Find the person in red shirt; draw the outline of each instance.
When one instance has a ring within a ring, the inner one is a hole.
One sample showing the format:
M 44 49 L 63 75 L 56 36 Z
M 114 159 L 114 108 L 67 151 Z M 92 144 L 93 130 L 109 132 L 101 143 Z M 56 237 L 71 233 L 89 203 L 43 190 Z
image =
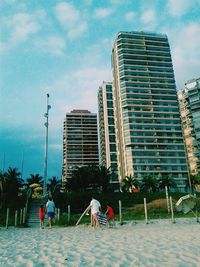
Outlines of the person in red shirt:
M 39 209 L 39 213 L 40 223 L 40 228 L 43 229 L 44 227 L 44 222 L 45 210 L 42 204 Z
M 107 209 L 105 214 L 107 214 L 107 219 L 110 226 L 114 226 L 114 221 L 115 215 L 113 210 L 111 206 L 109 205 L 107 205 Z

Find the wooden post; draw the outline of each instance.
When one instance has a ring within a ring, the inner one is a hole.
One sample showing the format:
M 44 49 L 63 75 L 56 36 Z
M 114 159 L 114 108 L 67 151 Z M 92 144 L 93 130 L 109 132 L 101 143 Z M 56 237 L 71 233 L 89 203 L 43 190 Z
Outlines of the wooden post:
M 21 209 L 20 212 L 20 226 L 22 223 L 23 211 L 23 209 Z
M 144 198 L 144 205 L 145 217 L 145 221 L 147 225 L 148 223 L 148 216 L 147 211 L 146 198 Z
M 57 215 L 58 213 L 58 218 L 57 218 L 59 222 L 60 218 L 60 209 L 58 207 L 57 213 L 58 211 Z
M 58 220 L 58 208 L 55 208 L 55 220 L 59 221 Z
M 199 223 L 200 222 L 198 216 L 198 209 L 196 207 L 196 222 Z
M 23 211 L 23 224 L 25 224 L 26 214 L 26 208 L 24 208 Z
M 17 226 L 17 222 L 18 214 L 18 210 L 16 210 L 15 213 L 15 228 Z
M 26 202 L 26 207 L 25 205 L 26 213 L 27 215 L 28 209 L 28 202 Z
M 90 225 L 93 226 L 93 217 L 91 212 L 90 215 Z
M 172 223 L 175 223 L 174 214 L 173 207 L 172 198 L 170 195 L 170 201 L 171 213 Z
M 6 221 L 6 229 L 8 229 L 9 217 L 9 208 L 7 208 Z
M 89 211 L 90 207 L 89 205 L 82 214 L 78 220 L 76 224 L 76 226 L 77 226 L 85 214 Z
M 70 221 L 70 205 L 68 205 L 68 224 Z
M 168 189 L 166 185 L 165 188 L 166 198 L 167 206 L 168 214 L 170 214 L 170 203 L 169 202 Z
M 119 200 L 119 221 L 121 225 L 122 223 L 122 207 L 121 200 Z

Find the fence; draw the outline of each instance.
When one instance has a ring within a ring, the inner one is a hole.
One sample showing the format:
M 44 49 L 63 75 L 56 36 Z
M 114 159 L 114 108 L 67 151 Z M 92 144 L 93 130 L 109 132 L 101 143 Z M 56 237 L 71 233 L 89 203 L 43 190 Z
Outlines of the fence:
M 8 208 L 3 212 L 1 213 L 0 220 L 0 226 L 3 227 L 5 226 L 7 228 L 10 226 L 14 226 L 16 227 L 25 225 L 27 214 L 27 208 L 25 207 L 21 209 L 14 209 Z
M 153 219 L 169 219 L 170 222 L 175 223 L 177 218 L 182 217 L 194 217 L 198 222 L 198 217 L 200 214 L 196 211 L 196 215 L 190 212 L 187 215 L 177 211 L 175 205 L 179 198 L 179 196 L 174 197 L 169 194 L 165 194 L 165 198 L 157 199 L 152 200 L 152 196 L 149 200 L 148 196 L 143 198 L 143 203 L 137 204 L 133 204 L 129 202 L 127 206 L 127 202 L 120 199 L 115 201 L 113 206 L 115 214 L 115 220 L 122 224 L 126 221 L 132 221 L 143 220 L 146 224 L 150 223 Z M 80 216 L 83 212 L 84 209 L 80 210 L 72 209 L 70 211 L 70 205 L 66 205 L 65 211 L 63 209 L 60 216 L 61 220 L 59 224 L 68 225 L 75 225 Z M 85 214 L 81 219 L 81 223 L 90 224 L 90 217 L 85 215 L 89 215 L 86 212 Z M 200 212 L 200 197 L 197 202 L 197 211 Z M 105 202 L 103 206 L 103 211 L 107 210 L 106 209 Z

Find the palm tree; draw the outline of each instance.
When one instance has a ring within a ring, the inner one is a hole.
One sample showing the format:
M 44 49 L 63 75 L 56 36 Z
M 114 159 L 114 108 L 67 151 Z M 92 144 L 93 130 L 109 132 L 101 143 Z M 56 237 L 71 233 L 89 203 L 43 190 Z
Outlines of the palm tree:
M 132 175 L 128 175 L 130 176 L 126 176 L 123 180 L 122 183 L 121 188 L 123 192 L 134 192 L 132 191 L 136 188 L 138 188 L 139 184 L 137 179 Z
M 8 196 L 12 198 L 17 196 L 19 191 L 19 188 L 23 186 L 24 182 L 22 178 L 21 177 L 21 173 L 16 170 L 18 169 L 9 167 L 7 172 L 4 174 L 5 180 L 5 193 L 9 195 Z
M 51 193 L 51 195 L 53 195 L 56 189 L 61 186 L 61 181 L 59 180 L 54 176 L 49 180 L 48 186 L 47 184 L 48 188 L 48 189 Z
M 34 184 L 34 183 L 42 185 L 43 183 L 43 177 L 38 174 L 30 174 L 30 178 L 27 179 L 28 186 L 29 185 Z
M 200 185 L 200 176 L 198 175 L 191 175 L 190 178 L 192 192 L 194 192 L 195 187 L 198 185 Z M 188 182 L 188 185 L 186 186 L 191 186 L 189 184 L 189 180 Z
M 174 179 L 171 177 L 167 175 L 164 175 L 163 177 L 159 179 L 159 188 L 161 189 L 165 189 L 166 186 L 168 190 L 168 192 L 170 188 L 174 188 L 176 187 L 176 183 Z
M 156 192 L 158 188 L 158 181 L 155 177 L 149 176 L 147 176 L 143 178 L 141 187 L 142 191 L 147 192 Z
M 109 184 L 112 176 L 112 172 L 110 167 L 108 168 L 106 168 L 106 167 L 102 165 L 97 168 L 97 181 L 99 186 L 101 186 L 102 190 L 102 192 L 106 192 L 108 189 Z
M 84 191 L 89 185 L 90 176 L 87 165 L 82 167 L 79 167 L 76 169 L 72 171 L 72 173 L 71 178 L 67 179 L 65 186 L 66 186 L 66 189 L 72 191 L 77 192 Z
M 0 174 L 0 210 L 2 208 L 3 202 L 3 192 L 5 180 L 4 177 L 4 175 L 1 171 Z
M 89 165 L 87 166 L 83 166 L 76 169 L 72 171 L 72 175 L 70 179 L 68 179 L 66 183 L 66 187 L 68 190 L 75 191 L 94 190 L 99 190 L 101 187 L 103 192 L 107 191 L 108 187 L 112 174 L 112 173 L 109 167 L 108 170 L 106 167 L 102 166 L 99 167 L 95 165 Z

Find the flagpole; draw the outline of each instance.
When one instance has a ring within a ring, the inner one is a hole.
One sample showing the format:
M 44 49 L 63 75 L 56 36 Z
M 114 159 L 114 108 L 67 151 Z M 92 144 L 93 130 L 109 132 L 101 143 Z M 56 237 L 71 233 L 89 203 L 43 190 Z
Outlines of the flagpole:
M 46 122 L 44 124 L 46 130 L 45 141 L 45 149 L 44 166 L 44 176 L 43 193 L 43 197 L 45 197 L 47 193 L 47 181 L 48 165 L 48 127 L 49 121 L 48 123 L 49 114 L 49 110 L 51 107 L 49 104 L 49 94 L 47 94 L 47 110 L 45 114 L 44 115 L 45 119 L 46 117 Z

